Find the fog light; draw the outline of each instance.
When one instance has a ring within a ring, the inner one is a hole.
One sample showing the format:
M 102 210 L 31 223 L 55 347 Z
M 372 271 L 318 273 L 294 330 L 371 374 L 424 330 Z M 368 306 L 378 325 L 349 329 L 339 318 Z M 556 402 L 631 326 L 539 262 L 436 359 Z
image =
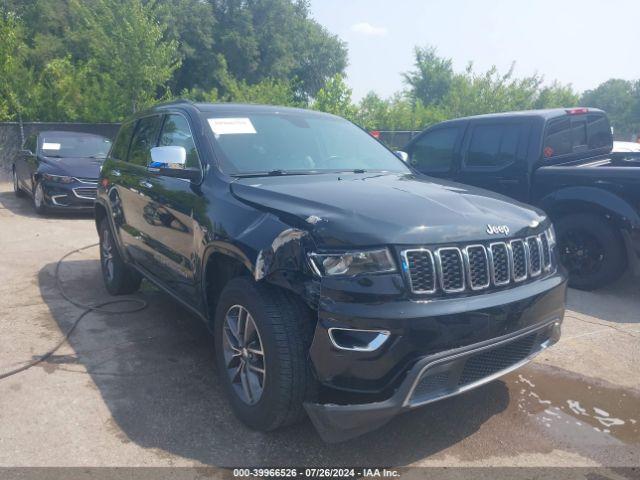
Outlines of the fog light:
M 390 332 L 385 330 L 367 330 L 340 328 L 329 328 L 328 333 L 329 337 L 333 345 L 340 350 L 345 350 L 367 352 L 375 351 L 383 345 L 390 336 Z

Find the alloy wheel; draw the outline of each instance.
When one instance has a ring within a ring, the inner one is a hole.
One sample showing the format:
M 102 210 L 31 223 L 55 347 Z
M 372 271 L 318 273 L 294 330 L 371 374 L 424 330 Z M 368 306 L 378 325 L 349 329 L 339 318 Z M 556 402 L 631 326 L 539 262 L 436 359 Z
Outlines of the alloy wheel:
M 112 244 L 109 231 L 105 230 L 103 234 L 101 245 L 101 259 L 103 271 L 108 281 L 112 281 L 114 277 L 113 245 Z
M 264 349 L 258 328 L 252 316 L 244 306 L 234 305 L 227 310 L 224 322 L 222 343 L 226 372 L 237 395 L 245 404 L 254 405 L 259 401 L 263 394 L 266 376 L 266 367 Z
M 15 193 L 18 193 L 19 191 L 18 181 L 16 172 L 14 167 L 13 171 L 12 169 L 13 184 L 13 188 Z
M 595 236 L 586 231 L 580 230 L 569 230 L 559 241 L 559 248 L 561 261 L 570 273 L 580 275 L 587 275 L 596 273 L 602 266 L 605 256 L 603 247 Z
M 44 193 L 42 185 L 38 183 L 35 190 L 34 197 L 34 203 L 36 208 L 39 209 L 42 207 L 44 200 Z

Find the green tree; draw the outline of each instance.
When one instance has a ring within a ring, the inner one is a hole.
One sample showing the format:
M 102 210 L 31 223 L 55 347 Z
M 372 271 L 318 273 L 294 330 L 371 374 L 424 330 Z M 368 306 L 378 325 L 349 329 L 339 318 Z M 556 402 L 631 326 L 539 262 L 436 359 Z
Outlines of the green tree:
M 8 13 L 0 17 L 0 120 L 12 120 L 24 114 L 29 103 L 29 98 L 31 82 L 31 72 L 25 67 L 25 51 L 23 29 L 15 15 Z
M 451 59 L 448 59 L 438 56 L 436 48 L 430 47 L 415 47 L 414 54 L 415 59 L 414 62 L 415 70 L 403 74 L 404 80 L 409 88 L 409 95 L 415 101 L 420 101 L 425 105 L 437 105 L 441 103 L 449 93 L 453 81 L 454 75 Z
M 314 109 L 330 113 L 352 120 L 356 118 L 356 109 L 352 101 L 352 91 L 346 84 L 342 75 L 337 74 L 327 82 L 318 92 L 312 105 Z
M 611 121 L 616 137 L 625 140 L 633 139 L 636 135 L 640 134 L 640 81 L 633 82 L 621 79 L 610 79 L 592 90 L 588 90 L 582 95 L 581 102 L 582 106 L 601 108 L 607 112 Z

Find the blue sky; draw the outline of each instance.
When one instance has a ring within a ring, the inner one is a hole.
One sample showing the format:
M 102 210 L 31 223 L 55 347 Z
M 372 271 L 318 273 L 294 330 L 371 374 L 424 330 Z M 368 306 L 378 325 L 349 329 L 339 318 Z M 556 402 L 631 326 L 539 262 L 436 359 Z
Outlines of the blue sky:
M 472 60 L 477 70 L 485 70 L 494 64 L 504 73 L 515 60 L 517 75 L 543 74 L 547 83 L 555 79 L 563 83 L 571 83 L 579 92 L 589 89 L 610 78 L 640 79 L 640 0 L 388 0 L 311 0 L 312 16 L 328 29 L 347 42 L 349 50 L 348 82 L 353 89 L 356 100 L 372 89 L 385 97 L 404 87 L 400 73 L 412 68 L 412 52 L 415 45 L 434 45 L 442 55 L 453 59 L 455 70 L 462 70 Z

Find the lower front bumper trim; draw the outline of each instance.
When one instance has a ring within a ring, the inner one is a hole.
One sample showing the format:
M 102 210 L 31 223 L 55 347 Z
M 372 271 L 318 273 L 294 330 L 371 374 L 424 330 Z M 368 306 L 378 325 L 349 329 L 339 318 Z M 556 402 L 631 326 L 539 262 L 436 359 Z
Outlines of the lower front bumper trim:
M 559 340 L 561 319 L 557 318 L 491 341 L 465 347 L 424 358 L 414 365 L 392 397 L 384 401 L 364 404 L 345 405 L 305 403 L 305 408 L 313 424 L 324 441 L 333 443 L 345 441 L 381 427 L 401 411 L 414 408 L 462 393 L 490 382 L 526 364 L 542 351 Z

